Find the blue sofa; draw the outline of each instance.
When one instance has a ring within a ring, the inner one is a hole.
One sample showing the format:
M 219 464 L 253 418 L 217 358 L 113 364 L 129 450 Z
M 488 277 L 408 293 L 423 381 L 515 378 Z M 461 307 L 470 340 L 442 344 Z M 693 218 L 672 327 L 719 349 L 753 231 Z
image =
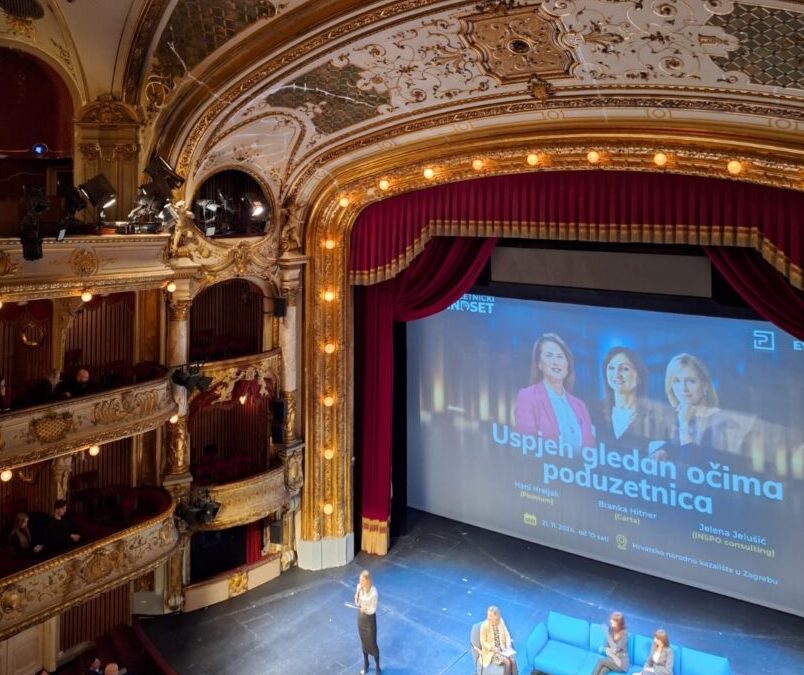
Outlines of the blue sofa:
M 532 670 L 550 675 L 590 675 L 602 654 L 600 650 L 606 644 L 603 626 L 556 612 L 550 612 L 546 622 L 539 623 L 527 639 L 525 649 L 528 667 Z M 674 655 L 673 675 L 731 675 L 729 661 L 723 657 L 671 644 Z M 630 674 L 640 672 L 648 656 L 652 642 L 652 636 L 630 634 L 628 648 L 631 665 Z

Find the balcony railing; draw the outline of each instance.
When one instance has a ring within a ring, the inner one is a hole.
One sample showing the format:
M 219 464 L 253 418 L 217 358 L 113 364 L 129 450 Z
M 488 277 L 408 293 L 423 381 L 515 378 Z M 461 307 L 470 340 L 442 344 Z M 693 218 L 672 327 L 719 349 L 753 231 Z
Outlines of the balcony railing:
M 214 520 L 199 527 L 203 530 L 220 530 L 256 521 L 278 511 L 288 502 L 290 494 L 285 483 L 285 469 L 283 465 L 268 471 L 243 480 L 203 489 L 207 498 L 221 505 Z
M 70 236 L 60 242 L 47 238 L 43 242 L 43 257 L 41 261 L 24 261 L 19 239 L 0 239 L 0 284 L 3 288 L 3 302 L 76 296 L 86 289 L 96 293 L 109 293 L 157 288 L 175 276 L 174 272 L 167 263 L 164 253 L 169 241 L 169 233 L 144 235 Z
M 105 443 L 142 433 L 155 428 L 167 421 L 177 410 L 171 391 L 170 379 L 165 377 L 160 379 L 59 402 L 15 411 L 0 416 L 0 467 L 7 468 L 34 463 L 72 452 L 83 447 Z
M 0 641 L 30 626 L 45 620 L 127 581 L 142 575 L 159 564 L 173 552 L 179 540 L 173 515 L 175 504 L 171 501 L 169 508 L 135 526 L 118 532 L 0 580 Z

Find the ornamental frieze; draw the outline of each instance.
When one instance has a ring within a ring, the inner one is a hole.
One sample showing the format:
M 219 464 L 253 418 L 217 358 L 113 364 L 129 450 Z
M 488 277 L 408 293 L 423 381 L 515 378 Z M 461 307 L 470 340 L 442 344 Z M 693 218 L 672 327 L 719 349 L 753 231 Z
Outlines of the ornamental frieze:
M 177 409 L 171 393 L 171 381 L 165 378 L 59 402 L 5 413 L 0 420 L 0 437 L 4 442 L 0 447 L 0 465 L 10 467 L 51 459 L 92 445 L 106 443 L 150 430 L 164 423 Z
M 281 509 L 288 501 L 289 495 L 285 482 L 285 471 L 283 466 L 247 479 L 223 485 L 204 488 L 204 497 L 221 505 L 215 520 L 200 526 L 204 530 L 219 530 L 259 520 Z

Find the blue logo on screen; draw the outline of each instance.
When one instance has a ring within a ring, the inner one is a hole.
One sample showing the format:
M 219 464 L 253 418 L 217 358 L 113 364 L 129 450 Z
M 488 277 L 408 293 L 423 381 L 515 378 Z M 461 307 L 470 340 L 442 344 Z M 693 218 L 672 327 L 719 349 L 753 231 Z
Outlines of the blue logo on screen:
M 753 332 L 753 346 L 755 350 L 768 351 L 775 351 L 775 333 L 772 331 L 756 329 Z
M 458 300 L 449 306 L 447 310 L 481 314 L 492 314 L 496 298 L 492 296 L 465 294 Z

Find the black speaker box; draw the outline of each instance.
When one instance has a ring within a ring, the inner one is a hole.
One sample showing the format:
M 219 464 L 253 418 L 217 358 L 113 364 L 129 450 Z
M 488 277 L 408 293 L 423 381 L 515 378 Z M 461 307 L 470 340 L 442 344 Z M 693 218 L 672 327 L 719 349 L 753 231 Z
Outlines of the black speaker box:
M 283 530 L 282 522 L 278 521 L 269 524 L 269 539 L 271 543 L 276 544 L 282 544 Z
M 285 317 L 287 312 L 287 302 L 285 298 L 275 297 L 273 300 L 273 312 L 274 316 L 279 317 Z
M 284 424 L 287 413 L 287 402 L 283 399 L 279 398 L 277 399 L 272 399 L 270 403 L 270 408 L 272 420 L 272 424 L 277 425 Z

